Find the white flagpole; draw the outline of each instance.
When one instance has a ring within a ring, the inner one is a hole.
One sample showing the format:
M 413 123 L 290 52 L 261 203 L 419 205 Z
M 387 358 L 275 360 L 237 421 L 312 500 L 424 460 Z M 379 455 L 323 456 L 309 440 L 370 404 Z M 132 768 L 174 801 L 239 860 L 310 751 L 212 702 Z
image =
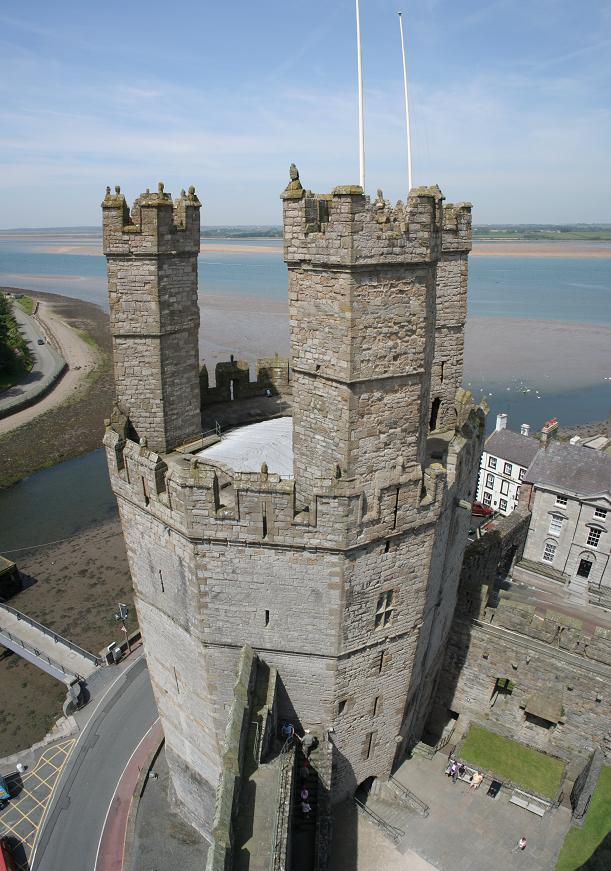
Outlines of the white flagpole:
M 356 23 L 357 45 L 357 64 L 358 86 L 359 120 L 359 183 L 364 192 L 365 184 L 365 162 L 364 139 L 364 108 L 363 91 L 362 68 L 361 29 L 360 28 L 360 7 L 359 0 L 356 0 Z
M 406 60 L 405 44 L 403 28 L 402 13 L 398 13 L 399 19 L 403 66 L 404 86 L 405 109 L 406 123 L 407 146 L 408 168 L 408 193 L 412 186 L 412 166 L 411 143 L 411 131 L 409 107 L 408 84 Z

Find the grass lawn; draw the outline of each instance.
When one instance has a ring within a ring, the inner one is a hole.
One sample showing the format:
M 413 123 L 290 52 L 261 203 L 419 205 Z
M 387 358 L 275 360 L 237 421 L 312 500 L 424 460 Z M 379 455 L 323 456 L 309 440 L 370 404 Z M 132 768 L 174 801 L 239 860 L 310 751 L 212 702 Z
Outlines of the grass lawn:
M 507 779 L 529 791 L 551 798 L 555 797 L 560 785 L 564 770 L 564 764 L 561 760 L 553 758 L 510 739 L 501 736 L 472 724 L 459 750 L 460 758 L 476 766 L 492 772 L 502 780 Z
M 33 311 L 34 305 L 33 299 L 27 296 L 20 297 L 16 300 L 17 304 L 21 307 L 26 314 L 31 315 Z
M 571 828 L 566 837 L 556 865 L 556 871 L 576 871 L 589 859 L 611 829 L 611 767 L 604 767 L 602 771 L 582 828 Z M 610 867 L 600 855 L 600 868 Z M 607 856 L 607 862 L 611 857 Z

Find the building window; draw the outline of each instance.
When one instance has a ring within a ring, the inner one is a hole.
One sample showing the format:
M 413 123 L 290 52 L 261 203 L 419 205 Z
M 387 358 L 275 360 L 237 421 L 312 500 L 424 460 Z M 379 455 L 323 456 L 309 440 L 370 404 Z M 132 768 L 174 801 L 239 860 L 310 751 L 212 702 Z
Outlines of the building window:
M 490 506 L 492 501 L 492 495 L 490 492 L 484 491 L 483 496 L 483 504 L 487 506 Z
M 486 487 L 491 488 L 491 490 L 494 486 L 494 475 L 489 473 L 486 477 Z
M 499 510 L 502 511 L 506 511 L 507 509 L 507 504 L 508 506 L 507 500 L 503 499 L 499 499 Z
M 504 474 L 510 476 L 511 476 L 512 472 L 512 464 L 510 463 L 505 462 L 504 465 Z
M 563 496 L 557 495 L 555 504 L 561 506 L 566 506 L 568 503 L 568 498 Z
M 344 711 L 346 707 L 347 703 L 347 699 L 343 699 L 338 702 L 338 711 L 337 709 L 338 716 L 342 714 Z
M 526 469 L 524 468 L 520 468 L 519 471 L 519 480 L 522 481 L 523 481 L 526 473 Z
M 601 535 L 601 529 L 590 528 L 588 532 L 587 545 L 594 547 L 597 547 L 599 543 Z
M 378 597 L 375 618 L 375 628 L 381 628 L 386 626 L 391 620 L 393 613 L 393 605 L 394 591 L 390 590 L 384 592 Z
M 555 556 L 557 547 L 555 543 L 546 542 L 544 548 L 542 559 L 546 562 L 553 563 Z
M 577 575 L 584 578 L 588 578 L 590 574 L 593 565 L 592 560 L 587 557 L 585 557 L 580 560 L 579 565 L 577 569 Z
M 494 456 L 489 456 L 488 461 L 488 467 L 493 470 L 496 469 L 497 465 L 497 460 Z
M 555 535 L 559 535 L 562 529 L 563 518 L 557 515 L 552 515 L 550 521 L 549 534 Z
M 502 480 L 500 489 L 501 495 L 505 495 L 505 496 L 509 494 L 509 482 L 505 480 Z
M 607 511 L 603 509 L 599 508 L 595 508 L 594 512 L 594 516 L 595 518 L 606 519 L 607 513 Z

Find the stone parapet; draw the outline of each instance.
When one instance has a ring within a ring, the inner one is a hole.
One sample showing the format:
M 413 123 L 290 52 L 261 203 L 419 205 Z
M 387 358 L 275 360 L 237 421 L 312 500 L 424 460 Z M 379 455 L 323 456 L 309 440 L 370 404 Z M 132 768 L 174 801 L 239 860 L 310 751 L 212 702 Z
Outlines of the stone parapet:
M 443 220 L 442 249 L 443 253 L 468 253 L 472 248 L 472 203 L 463 202 L 454 204 L 450 203 L 445 204 L 443 210 Z
M 284 257 L 289 265 L 305 264 L 347 268 L 377 265 L 399 265 L 435 262 L 440 256 L 443 219 L 443 196 L 437 186 L 413 188 L 406 203 L 398 202 L 394 207 L 384 199 L 381 190 L 373 202 L 359 186 L 339 186 L 334 188 L 331 194 L 314 194 L 301 187 L 296 169 L 292 168 L 291 175 L 292 180 L 282 195 L 284 216 Z
M 108 186 L 102 203 L 103 215 L 103 253 L 107 256 L 119 255 L 123 257 L 127 255 L 148 257 L 162 254 L 198 253 L 200 246 L 200 227 L 199 210 L 201 206 L 194 187 L 190 187 L 188 193 L 183 190 L 178 198 L 173 202 L 171 195 L 164 191 L 164 185 L 160 181 L 157 192 L 151 193 L 148 189 L 134 201 L 131 212 L 119 186 L 115 187 L 114 194 Z
M 446 488 L 446 470 L 437 462 L 423 472 L 416 464 L 377 476 L 374 497 L 365 502 L 363 488 L 348 479 L 320 479 L 308 512 L 297 511 L 294 481 L 264 471 L 257 473 L 234 472 L 220 462 L 214 463 L 186 454 L 174 454 L 163 457 L 145 446 L 121 438 L 109 425 L 104 438 L 113 488 L 116 495 L 145 508 L 151 515 L 190 538 L 208 538 L 292 547 L 345 549 L 384 537 L 399 535 L 407 529 L 436 523 Z

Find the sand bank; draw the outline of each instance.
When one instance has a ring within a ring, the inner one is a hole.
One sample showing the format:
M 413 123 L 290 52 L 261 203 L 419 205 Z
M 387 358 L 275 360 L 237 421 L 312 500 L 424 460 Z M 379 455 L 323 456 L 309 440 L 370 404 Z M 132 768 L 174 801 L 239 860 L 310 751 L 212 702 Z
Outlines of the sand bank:
M 611 259 L 611 243 L 603 242 L 568 242 L 492 241 L 474 241 L 472 255 L 478 257 L 522 257 L 534 258 L 538 257 L 604 259 Z M 200 253 L 274 254 L 282 254 L 282 240 L 258 245 L 245 242 L 202 240 Z M 62 254 L 102 255 L 101 244 L 75 244 L 50 245 L 40 249 L 46 253 Z
M 473 245 L 472 256 L 503 257 L 533 257 L 604 259 L 611 259 L 611 243 L 607 242 L 553 241 L 536 242 L 526 241 L 475 241 Z
M 529 381 L 529 385 L 550 390 L 570 389 L 600 383 L 611 374 L 611 328 L 601 325 L 509 318 L 471 317 L 467 323 L 465 359 L 465 382 L 507 384 L 521 380 Z M 288 308 L 284 302 L 242 297 L 201 296 L 200 355 L 211 368 L 218 360 L 228 360 L 230 354 L 252 363 L 260 356 L 269 356 L 275 352 L 287 357 L 289 351 Z
M 566 390 L 601 383 L 607 378 L 611 378 L 611 327 L 583 323 L 505 318 L 471 317 L 467 323 L 465 338 L 465 382 L 507 384 L 522 380 L 529 386 L 557 390 Z

